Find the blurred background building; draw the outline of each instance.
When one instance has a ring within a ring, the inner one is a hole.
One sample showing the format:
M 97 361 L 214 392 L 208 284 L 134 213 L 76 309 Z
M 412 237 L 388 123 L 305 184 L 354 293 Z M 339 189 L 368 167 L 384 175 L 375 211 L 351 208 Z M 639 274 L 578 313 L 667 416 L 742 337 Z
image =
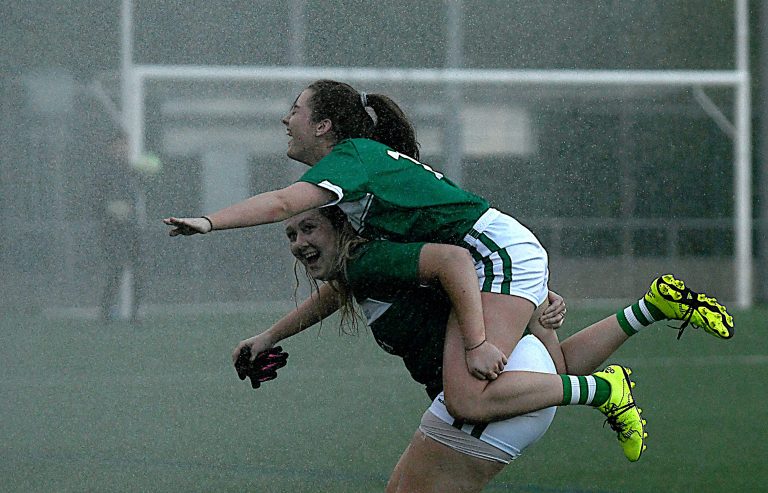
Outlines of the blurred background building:
M 172 215 L 201 215 L 246 197 L 291 183 L 304 168 L 285 157 L 286 139 L 280 120 L 307 81 L 300 76 L 311 69 L 360 69 L 651 71 L 731 71 L 737 67 L 736 1 L 583 1 L 337 0 L 270 0 L 250 1 L 153 0 L 132 5 L 131 62 L 136 65 L 294 69 L 297 79 L 180 77 L 168 74 L 142 80 L 140 144 L 161 157 L 162 171 L 146 182 L 142 242 L 147 308 L 215 302 L 237 306 L 287 299 L 293 292 L 293 264 L 280 225 L 180 239 L 170 239 L 160 219 Z M 535 230 L 550 254 L 552 287 L 570 299 L 635 298 L 659 272 L 673 271 L 727 300 L 737 300 L 735 205 L 740 197 L 734 183 L 736 89 L 725 85 L 493 83 L 481 80 L 417 80 L 406 78 L 350 82 L 360 90 L 390 94 L 415 119 L 424 160 Z M 121 77 L 125 39 L 121 17 L 125 4 L 117 0 L 3 2 L 2 11 L 0 158 L 0 226 L 0 308 L 33 311 L 61 308 L 96 309 L 106 260 L 98 251 L 97 176 L 110 170 L 103 143 L 108 129 L 120 117 L 125 87 Z M 761 148 L 765 146 L 761 76 L 768 36 L 763 2 L 747 2 L 753 101 L 750 117 L 752 197 L 742 198 L 750 207 L 750 246 L 756 300 L 766 301 L 766 180 Z

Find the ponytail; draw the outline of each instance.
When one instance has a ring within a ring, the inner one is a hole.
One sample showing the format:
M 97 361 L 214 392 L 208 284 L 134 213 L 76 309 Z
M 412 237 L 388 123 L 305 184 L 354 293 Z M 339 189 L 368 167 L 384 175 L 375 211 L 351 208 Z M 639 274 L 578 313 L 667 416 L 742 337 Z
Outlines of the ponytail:
M 387 145 L 396 151 L 419 160 L 419 145 L 416 139 L 415 128 L 402 110 L 392 99 L 387 96 L 379 94 L 367 94 L 367 100 L 368 104 L 376 114 L 376 124 L 373 129 L 372 139 Z
M 346 83 L 329 80 L 317 80 L 307 87 L 313 91 L 310 101 L 312 112 L 312 119 L 317 122 L 327 118 L 331 121 L 336 142 L 351 138 L 366 138 L 378 141 L 405 155 L 419 159 L 419 148 L 414 127 L 403 111 L 392 99 L 385 95 L 360 93 Z

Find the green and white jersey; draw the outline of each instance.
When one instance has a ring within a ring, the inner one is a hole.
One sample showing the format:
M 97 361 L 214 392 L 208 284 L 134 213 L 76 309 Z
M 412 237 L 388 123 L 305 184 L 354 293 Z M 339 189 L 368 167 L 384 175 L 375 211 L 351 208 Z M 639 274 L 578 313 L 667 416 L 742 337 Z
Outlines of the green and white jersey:
M 435 287 L 421 286 L 419 279 L 418 266 L 420 253 L 424 243 L 396 243 L 385 241 L 371 241 L 360 246 L 347 266 L 347 278 L 356 300 L 362 309 L 377 343 L 386 351 L 402 358 L 413 379 L 425 385 L 430 398 L 434 398 L 442 389 L 442 359 L 446 325 L 451 305 L 443 291 Z
M 336 203 L 346 214 L 358 233 L 367 238 L 407 242 L 421 241 L 439 243 L 459 244 L 478 219 L 489 207 L 486 200 L 462 189 L 433 169 L 378 142 L 368 139 L 347 139 L 335 145 L 332 151 L 303 175 L 299 180 L 317 185 L 334 193 L 337 197 Z

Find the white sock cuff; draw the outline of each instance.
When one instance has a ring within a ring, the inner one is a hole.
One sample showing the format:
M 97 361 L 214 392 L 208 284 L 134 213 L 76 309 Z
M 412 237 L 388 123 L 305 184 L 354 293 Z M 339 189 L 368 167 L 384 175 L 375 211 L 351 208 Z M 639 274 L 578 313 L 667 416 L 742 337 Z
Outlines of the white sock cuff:
M 644 299 L 640 299 L 639 302 L 639 307 L 641 311 L 647 320 L 648 322 L 652 323 L 656 322 L 656 321 L 648 308 Z
M 568 375 L 571 386 L 571 398 L 570 403 L 571 405 L 578 404 L 591 404 L 594 399 L 596 391 L 596 381 L 594 376 L 584 376 L 580 377 L 572 375 Z M 587 386 L 583 386 L 585 382 Z
M 631 305 L 623 310 L 624 315 L 627 321 L 635 332 L 637 332 L 644 327 L 642 323 L 637 319 L 633 311 Z

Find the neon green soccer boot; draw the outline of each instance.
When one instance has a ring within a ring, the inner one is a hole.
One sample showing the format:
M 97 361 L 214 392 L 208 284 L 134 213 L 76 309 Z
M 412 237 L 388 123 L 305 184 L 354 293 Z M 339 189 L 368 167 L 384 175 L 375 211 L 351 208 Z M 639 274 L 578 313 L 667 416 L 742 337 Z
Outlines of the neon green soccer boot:
M 684 282 L 675 278 L 672 274 L 666 274 L 654 280 L 644 298 L 646 302 L 659 310 L 663 316 L 658 318 L 664 318 L 683 321 L 678 334 L 678 340 L 689 323 L 697 328 L 701 328 L 708 333 L 722 339 L 730 339 L 734 333 L 733 317 L 727 312 L 726 307 L 718 303 L 716 299 L 703 293 L 697 293 L 686 287 Z
M 636 385 L 630 379 L 631 370 L 618 365 L 611 365 L 594 375 L 608 381 L 611 386 L 611 395 L 605 403 L 597 407 L 606 417 L 606 421 L 616 433 L 620 444 L 627 459 L 633 462 L 637 461 L 646 447 L 644 442 L 647 434 L 644 430 L 646 421 L 640 417 L 641 411 L 636 405 L 631 389 Z

